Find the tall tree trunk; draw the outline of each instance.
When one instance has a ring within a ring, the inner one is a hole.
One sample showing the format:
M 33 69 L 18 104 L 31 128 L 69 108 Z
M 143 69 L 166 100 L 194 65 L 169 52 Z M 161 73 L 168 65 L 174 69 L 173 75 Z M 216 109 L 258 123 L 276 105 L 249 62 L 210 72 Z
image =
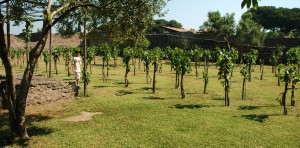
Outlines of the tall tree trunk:
M 248 81 L 251 82 L 251 64 L 248 64 L 248 72 L 249 76 Z
M 52 26 L 50 22 L 51 30 L 50 28 L 49 39 L 49 59 L 50 57 L 49 66 L 49 78 L 52 78 L 52 71 L 51 73 L 52 69 L 51 70 L 52 66 Z
M 106 70 L 106 83 L 108 81 L 109 71 L 109 62 L 107 60 L 106 68 L 107 72 Z
M 136 58 L 133 59 L 134 71 L 134 77 L 136 74 Z
M 138 67 L 139 70 L 140 68 L 141 58 L 139 58 Z
M 48 73 L 48 63 L 45 63 L 46 67 L 46 76 Z
M 263 78 L 264 72 L 264 64 L 262 64 L 261 73 L 260 80 L 264 79 Z
M 114 58 L 114 68 L 118 67 L 117 66 L 117 58 Z
M 282 96 L 282 104 L 284 108 L 284 112 L 283 115 L 287 115 L 288 113 L 287 114 L 286 100 L 286 96 L 288 88 L 288 84 L 289 83 L 285 82 L 284 92 Z
M 181 73 L 181 81 L 180 85 L 181 87 L 181 91 L 182 99 L 185 99 L 185 95 L 183 83 L 183 79 L 184 75 L 182 71 Z
M 229 97 L 229 85 L 228 74 L 226 74 L 225 83 L 225 106 L 229 106 L 230 103 L 229 100 L 230 102 Z
M 176 78 L 175 85 L 175 89 L 179 88 L 178 87 L 178 81 L 177 83 L 178 79 L 178 72 L 176 70 L 176 75 L 175 80 Z
M 195 64 L 195 68 L 196 74 L 195 72 L 196 77 L 199 77 L 198 68 L 198 61 L 196 59 Z
M 85 76 L 87 76 L 87 46 L 86 31 L 86 16 L 84 16 L 84 60 L 83 58 L 84 67 L 83 71 Z M 87 84 L 88 83 L 84 82 L 84 97 L 86 97 L 87 89 Z
M 277 66 L 274 66 L 275 76 L 276 77 L 280 74 L 278 73 L 277 75 Z
M 54 62 L 55 66 L 56 75 L 58 75 L 58 67 L 56 59 Z
M 102 61 L 102 71 L 103 81 L 104 83 L 106 79 L 105 68 L 105 60 L 103 56 Z
M 295 85 L 296 84 L 292 83 L 292 87 L 291 92 L 292 93 L 291 96 L 291 106 L 295 106 Z
M 11 41 L 10 36 L 11 36 L 10 33 L 10 18 L 11 20 L 10 15 L 10 1 L 7 1 L 6 4 L 6 14 L 7 28 L 6 27 L 7 31 L 7 50 L 10 56 L 11 45 Z
M 244 77 L 243 80 L 242 95 L 242 100 L 243 100 L 247 97 L 245 96 L 246 90 L 246 77 Z
M 127 62 L 126 65 L 125 80 L 125 87 L 128 87 L 129 83 L 128 78 L 127 77 L 130 70 L 129 67 L 129 62 Z
M 155 93 L 156 83 L 156 73 L 158 68 L 156 67 L 158 67 L 157 62 L 154 62 L 153 66 L 154 65 L 153 79 L 153 83 L 152 92 Z
M 280 86 L 280 69 L 278 69 L 277 79 L 278 81 L 278 86 Z

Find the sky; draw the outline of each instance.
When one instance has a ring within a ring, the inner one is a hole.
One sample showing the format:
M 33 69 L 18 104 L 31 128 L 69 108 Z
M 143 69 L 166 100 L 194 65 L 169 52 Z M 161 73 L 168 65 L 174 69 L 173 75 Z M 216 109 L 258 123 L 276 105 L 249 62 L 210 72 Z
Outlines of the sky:
M 181 23 L 185 29 L 193 29 L 198 30 L 201 25 L 207 20 L 207 15 L 209 11 L 219 11 L 223 16 L 227 13 L 235 13 L 235 19 L 237 24 L 242 14 L 246 12 L 247 8 L 241 9 L 241 0 L 170 0 L 163 11 L 167 11 L 167 14 L 163 17 L 156 17 L 155 19 L 175 20 Z M 270 6 L 290 8 L 300 8 L 300 0 L 262 0 L 259 2 L 259 6 Z M 11 34 L 17 34 L 21 33 L 24 28 L 24 24 L 20 26 L 11 26 Z M 33 31 L 36 32 L 37 28 L 41 28 L 42 24 L 41 23 L 35 23 Z M 56 32 L 54 28 L 53 30 L 54 34 Z

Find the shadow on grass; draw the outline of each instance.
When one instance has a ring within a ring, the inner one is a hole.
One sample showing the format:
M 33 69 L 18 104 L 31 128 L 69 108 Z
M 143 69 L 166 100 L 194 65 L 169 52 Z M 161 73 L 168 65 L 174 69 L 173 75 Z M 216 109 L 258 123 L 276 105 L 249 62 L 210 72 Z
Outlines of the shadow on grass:
M 122 96 L 132 94 L 134 93 L 129 91 L 123 90 L 118 90 L 117 93 L 114 94 L 117 96 Z
M 21 139 L 14 140 L 11 138 L 9 126 L 9 122 L 8 113 L 0 113 L 1 122 L 0 123 L 0 147 L 9 147 L 12 145 L 17 145 L 21 147 L 27 147 L 28 145 L 28 140 L 19 140 Z M 30 137 L 35 136 L 44 136 L 50 134 L 54 131 L 52 128 L 43 128 L 35 126 L 32 125 L 33 122 L 39 122 L 51 119 L 52 118 L 48 116 L 44 116 L 40 114 L 34 114 L 26 116 L 27 126 L 28 124 L 27 132 Z
M 239 105 L 238 110 L 251 110 L 258 109 L 261 107 L 257 106 L 240 106 Z
M 139 88 L 138 90 L 152 90 L 152 87 L 141 87 L 143 88 Z
M 209 105 L 199 104 L 185 104 L 187 105 L 179 104 L 175 104 L 177 105 L 173 105 L 175 106 L 171 108 L 175 108 L 174 107 L 177 109 L 195 109 L 207 107 L 211 107 Z
M 117 87 L 115 86 L 92 86 L 95 88 L 104 88 L 113 87 Z
M 149 97 L 145 97 L 142 99 L 151 100 L 165 100 L 165 98 L 157 97 L 151 96 Z
M 218 98 L 214 98 L 211 100 L 218 100 L 216 101 L 224 100 L 224 98 L 220 97 L 216 97 Z
M 246 119 L 256 121 L 262 123 L 268 118 L 269 118 L 270 115 L 264 114 L 259 115 L 255 114 L 251 114 L 247 115 L 242 115 L 241 117 Z

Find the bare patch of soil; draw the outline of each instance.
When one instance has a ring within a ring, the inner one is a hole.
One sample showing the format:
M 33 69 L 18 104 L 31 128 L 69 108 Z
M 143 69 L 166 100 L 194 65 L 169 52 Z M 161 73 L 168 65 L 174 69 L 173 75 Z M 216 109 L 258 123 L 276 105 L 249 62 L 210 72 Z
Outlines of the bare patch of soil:
M 104 114 L 101 112 L 93 112 L 95 113 L 89 112 L 81 112 L 81 115 L 75 116 L 70 117 L 63 119 L 64 121 L 75 122 L 80 122 L 92 120 L 93 116 L 98 115 Z

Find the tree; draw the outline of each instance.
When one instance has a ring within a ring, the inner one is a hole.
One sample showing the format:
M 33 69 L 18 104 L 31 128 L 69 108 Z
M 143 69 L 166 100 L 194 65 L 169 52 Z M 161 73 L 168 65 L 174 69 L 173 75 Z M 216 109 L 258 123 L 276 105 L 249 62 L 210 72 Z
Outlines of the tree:
M 71 56 L 71 50 L 72 48 L 65 47 L 63 48 L 62 49 L 62 55 L 65 61 L 65 70 L 67 71 L 67 75 L 70 76 L 71 75 L 70 70 Z
M 276 68 L 277 70 L 277 64 L 278 66 L 281 61 L 281 58 L 283 54 L 283 49 L 286 47 L 282 46 L 278 46 L 277 49 L 273 50 L 272 53 L 272 54 L 270 58 L 270 62 L 273 66 L 272 65 L 272 70 L 273 74 L 275 71 L 275 77 L 277 77 Z
M 128 87 L 129 83 L 128 78 L 127 79 L 128 75 L 128 74 L 130 71 L 130 65 L 129 63 L 132 57 L 132 52 L 133 52 L 131 48 L 128 47 L 124 49 L 123 52 L 122 59 L 123 57 L 123 62 L 125 65 L 125 87 Z
M 228 12 L 225 16 L 221 16 L 220 12 L 219 11 L 216 11 L 212 12 L 208 12 L 208 20 L 204 22 L 202 26 L 200 26 L 200 30 L 207 30 L 212 38 L 217 40 L 221 40 L 226 42 L 229 50 L 231 49 L 230 44 L 230 42 L 234 36 L 235 32 L 235 27 L 234 14 L 228 14 Z
M 294 67 L 296 70 L 296 65 L 298 65 L 298 71 L 297 73 L 299 74 L 299 70 L 300 56 L 300 51 L 299 47 L 295 47 L 290 49 L 287 51 L 287 57 L 286 55 L 288 65 L 290 65 Z M 292 91 L 291 100 L 291 106 L 295 106 L 295 89 L 296 85 L 299 81 L 299 75 L 298 76 L 294 75 L 291 82 L 292 82 L 292 86 L 291 91 Z
M 142 59 L 144 63 L 145 67 L 146 77 L 146 81 L 147 85 L 149 83 L 148 78 L 150 79 L 150 84 L 152 80 L 149 74 L 150 64 L 152 60 L 153 62 L 152 57 L 150 51 L 146 50 L 143 52 L 143 54 Z
M 190 72 L 191 70 L 191 60 L 189 55 L 188 52 L 182 49 L 176 47 L 174 50 L 172 55 L 173 67 L 176 72 L 176 79 L 175 88 L 178 88 L 180 83 L 181 95 L 183 100 L 185 97 L 184 85 L 183 84 L 184 76 L 185 74 Z M 180 82 L 179 80 L 180 78 Z
M 156 83 L 156 73 L 158 69 L 159 64 L 161 60 L 161 53 L 162 55 L 161 51 L 162 52 L 160 48 L 156 47 L 158 48 L 153 49 L 151 53 L 152 65 L 154 66 L 153 75 L 153 83 L 152 92 L 155 93 Z
M 106 42 L 105 44 L 101 44 L 99 48 L 100 52 L 100 54 L 102 57 L 102 62 L 103 60 L 102 66 L 102 70 L 103 82 L 106 81 L 106 83 L 108 79 L 109 63 L 111 55 L 111 48 Z M 107 68 L 106 74 L 105 71 L 105 64 Z
M 246 64 L 248 68 L 247 69 L 248 71 L 247 76 L 248 74 L 247 78 L 248 76 L 248 81 L 251 82 L 251 76 L 252 66 L 256 64 L 256 61 L 258 56 L 258 52 L 257 50 L 253 50 L 253 49 L 249 52 L 244 53 L 243 58 L 244 58 L 243 62 L 245 63 L 243 64 Z
M 295 47 L 290 49 L 289 49 L 287 53 L 287 60 L 288 64 L 293 65 L 298 65 L 298 73 L 297 71 L 298 75 L 300 71 L 300 49 L 299 47 Z
M 52 52 L 52 56 L 54 61 L 55 67 L 54 67 L 56 71 L 56 75 L 58 75 L 58 67 L 57 63 L 60 57 L 60 52 L 61 52 L 59 47 L 55 48 L 54 48 Z
M 117 60 L 119 55 L 119 51 L 120 52 L 118 47 L 115 45 L 112 47 L 112 57 L 114 60 L 114 65 L 115 69 L 117 65 Z
M 229 95 L 230 82 L 229 84 L 230 75 L 229 75 L 233 70 L 234 66 L 233 57 L 234 57 L 238 56 L 236 55 L 237 53 L 235 52 L 227 51 L 223 49 L 224 50 L 219 50 L 217 65 L 218 66 L 219 66 L 218 70 L 220 71 L 218 73 L 219 79 L 224 79 L 224 81 L 221 81 L 221 84 L 223 84 L 225 92 L 225 99 L 224 97 L 225 102 L 225 106 L 229 106 L 230 102 Z
M 253 14 L 253 20 L 257 23 L 263 26 L 265 30 L 270 30 L 274 31 L 276 30 L 282 32 L 287 36 L 292 32 L 296 31 L 300 29 L 300 24 L 299 26 L 300 20 L 300 9 L 298 8 L 289 9 L 280 7 L 281 8 L 276 8 L 273 6 L 266 6 L 262 7 L 258 7 L 258 9 L 256 10 L 252 9 L 251 8 L 249 12 Z
M 284 109 L 284 113 L 282 114 L 287 115 L 288 113 L 286 105 L 286 97 L 288 90 L 288 84 L 292 82 L 295 76 L 296 71 L 295 67 L 294 67 L 290 65 L 286 66 L 281 69 L 281 73 L 277 75 L 280 75 L 280 79 L 284 84 L 284 92 L 280 95 L 282 95 L 282 97 L 280 101 L 280 103 L 283 105 Z
M 0 56 L 4 65 L 5 69 L 7 86 L 7 90 L 6 94 L 8 102 L 10 126 L 13 137 L 19 137 L 22 139 L 27 139 L 28 137 L 25 118 L 26 100 L 37 61 L 43 50 L 51 27 L 61 21 L 68 17 L 70 13 L 81 7 L 92 7 L 97 15 L 93 16 L 100 18 L 97 24 L 103 24 L 99 21 L 106 21 L 110 26 L 110 27 L 115 29 L 113 33 L 116 38 L 122 39 L 122 41 L 127 40 L 133 33 L 140 38 L 144 37 L 145 33 L 145 28 L 147 28 L 147 24 L 152 20 L 154 15 L 159 13 L 161 9 L 165 6 L 165 0 L 151 0 L 146 2 L 139 0 L 133 1 L 129 0 L 119 1 L 110 0 L 106 1 L 96 1 L 88 0 L 84 1 L 74 0 L 61 1 L 59 0 L 54 3 L 52 0 L 39 2 L 26 0 L 19 1 L 15 0 L 11 0 L 12 4 L 11 6 L 12 14 L 11 18 L 18 24 L 22 21 L 21 16 L 29 14 L 34 9 L 40 9 L 43 13 L 43 22 L 42 35 L 40 39 L 33 48 L 29 55 L 29 61 L 24 71 L 22 79 L 18 90 L 16 90 L 14 79 L 14 75 L 13 68 L 11 64 L 10 53 L 6 45 L 4 30 L 4 18 L 2 12 L 0 12 Z
M 254 22 L 252 18 L 252 14 L 248 12 L 247 12 L 243 14 L 236 29 L 236 39 L 237 43 L 242 44 L 244 44 L 254 46 L 259 46 L 263 45 L 265 37 L 265 34 L 262 30 L 262 26 Z
M 48 51 L 43 51 L 42 53 L 45 64 L 46 70 L 46 74 L 48 74 L 48 64 L 50 60 L 50 56 Z
M 245 97 L 246 99 L 246 79 L 250 78 L 249 77 L 248 65 L 244 64 L 241 66 L 241 71 L 240 72 L 243 77 L 243 81 L 242 92 L 242 101 Z
M 196 47 L 195 45 L 194 50 L 191 51 L 191 56 L 193 61 L 195 61 L 195 76 L 198 77 L 199 76 L 198 69 L 198 63 L 202 57 L 203 55 L 202 51 L 197 45 Z
M 209 49 L 203 49 L 202 52 L 202 57 L 204 60 L 204 71 L 208 71 L 208 63 L 210 59 L 211 61 L 212 55 L 211 57 L 211 53 Z
M 90 68 L 90 74 L 92 74 L 92 62 L 95 58 L 95 53 L 96 47 L 94 46 L 90 47 L 88 47 L 87 54 L 87 66 L 91 67 Z

